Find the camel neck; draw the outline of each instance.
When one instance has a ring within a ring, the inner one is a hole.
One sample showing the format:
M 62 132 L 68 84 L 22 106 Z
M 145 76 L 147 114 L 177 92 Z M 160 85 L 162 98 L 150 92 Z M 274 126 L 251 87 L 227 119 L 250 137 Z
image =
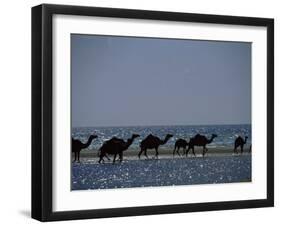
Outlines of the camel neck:
M 214 137 L 213 135 L 208 141 L 208 143 L 211 143 L 213 141 Z
M 162 144 L 168 143 L 167 142 L 169 139 L 170 138 L 166 136 L 164 140 L 162 140 Z
M 87 148 L 91 143 L 94 138 L 93 137 L 89 137 L 88 141 L 86 142 L 88 143 L 83 144 L 83 148 Z
M 126 143 L 126 147 L 128 148 L 133 142 L 134 138 L 129 138 Z

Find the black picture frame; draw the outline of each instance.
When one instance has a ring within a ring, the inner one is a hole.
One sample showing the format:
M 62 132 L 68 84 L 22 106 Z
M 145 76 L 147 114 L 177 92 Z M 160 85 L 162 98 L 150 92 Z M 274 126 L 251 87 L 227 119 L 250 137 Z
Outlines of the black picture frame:
M 32 218 L 42 221 L 71 220 L 76 219 L 118 217 L 127 216 L 159 214 L 202 211 L 238 209 L 247 208 L 268 207 L 274 206 L 274 19 L 230 16 L 196 14 L 169 12 L 136 10 L 126 9 L 73 6 L 43 4 L 32 8 Z M 56 14 L 91 16 L 121 18 L 128 18 L 169 21 L 173 21 L 236 25 L 258 26 L 267 27 L 267 198 L 255 200 L 217 202 L 186 204 L 175 204 L 155 206 L 150 206 L 123 208 L 97 209 L 93 210 L 79 210 L 56 212 L 52 211 L 52 103 L 52 17 Z

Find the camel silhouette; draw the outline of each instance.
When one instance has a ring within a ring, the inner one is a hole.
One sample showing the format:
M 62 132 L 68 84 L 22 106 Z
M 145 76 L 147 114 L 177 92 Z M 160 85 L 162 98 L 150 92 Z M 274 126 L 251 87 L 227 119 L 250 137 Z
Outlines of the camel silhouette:
M 145 138 L 145 139 L 141 141 L 140 146 L 141 149 L 138 155 L 139 159 L 143 151 L 145 155 L 147 159 L 148 158 L 147 153 L 147 149 L 155 149 L 156 153 L 156 158 L 158 158 L 158 149 L 160 145 L 164 145 L 173 135 L 169 134 L 166 135 L 164 140 L 162 140 L 156 136 L 154 136 L 151 134 Z
M 135 138 L 139 137 L 139 135 L 137 134 L 133 134 L 132 137 L 125 141 L 122 139 L 121 139 L 114 137 L 109 140 L 104 142 L 99 151 L 100 151 L 100 157 L 99 162 L 100 164 L 102 160 L 104 163 L 103 157 L 107 157 L 107 154 L 114 155 L 113 163 L 115 163 L 116 157 L 118 153 L 120 162 L 122 162 L 123 158 L 123 152 L 129 148 L 129 147 L 133 142 Z
M 245 139 L 244 139 L 240 136 L 236 138 L 234 144 L 234 153 L 238 154 L 237 148 L 240 146 L 241 154 L 243 153 L 243 149 L 245 144 L 246 144 L 248 138 L 249 137 L 245 136 Z
M 196 156 L 195 154 L 194 147 L 197 146 L 202 146 L 203 148 L 203 153 L 202 151 L 203 158 L 208 150 L 206 147 L 206 145 L 212 143 L 214 138 L 218 136 L 216 134 L 212 134 L 211 138 L 209 139 L 206 138 L 206 136 L 198 134 L 195 135 L 195 136 L 190 139 L 188 149 L 186 152 L 186 156 L 187 156 L 190 149 L 192 149 L 192 152 L 194 156 Z
M 183 148 L 183 153 L 187 152 L 186 151 L 186 148 L 189 144 L 190 143 L 185 140 L 180 138 L 181 139 L 178 139 L 175 143 L 175 145 L 173 153 L 173 158 L 175 154 L 176 151 L 178 155 L 181 156 L 179 152 L 180 148 Z
M 78 156 L 78 162 L 80 162 L 80 152 L 81 150 L 86 148 L 89 147 L 93 139 L 97 138 L 99 136 L 95 135 L 91 135 L 88 139 L 88 140 L 85 144 L 83 143 L 78 139 L 73 139 L 72 137 L 72 152 L 74 152 L 75 158 L 73 162 L 75 162 L 77 159 Z

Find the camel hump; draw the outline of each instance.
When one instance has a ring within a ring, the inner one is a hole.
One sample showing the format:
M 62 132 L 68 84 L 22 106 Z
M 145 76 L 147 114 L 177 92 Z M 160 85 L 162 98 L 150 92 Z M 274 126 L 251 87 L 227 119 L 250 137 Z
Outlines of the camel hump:
M 239 136 L 235 139 L 235 143 L 238 144 L 244 142 L 243 138 L 240 136 Z
M 198 138 L 202 137 L 202 135 L 198 133 L 198 134 L 195 135 L 194 138 Z
M 159 140 L 160 139 L 156 137 L 151 134 L 149 134 L 145 139 L 141 141 L 140 146 L 141 148 L 144 144 L 145 146 L 147 143 L 154 142 L 158 142 L 155 140 Z
M 113 137 L 108 143 L 112 145 L 117 144 L 123 144 L 126 142 L 124 140 L 116 137 Z
M 155 135 L 150 134 L 145 138 L 148 140 L 153 140 L 157 138 L 158 137 L 153 136 Z

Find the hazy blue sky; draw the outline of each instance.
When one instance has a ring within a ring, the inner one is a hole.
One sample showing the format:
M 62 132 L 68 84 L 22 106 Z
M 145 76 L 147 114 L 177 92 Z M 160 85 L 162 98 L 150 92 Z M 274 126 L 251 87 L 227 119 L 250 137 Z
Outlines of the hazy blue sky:
M 72 78 L 72 126 L 81 126 L 160 125 L 228 124 L 251 123 L 251 43 L 245 43 L 185 40 L 104 36 L 86 35 L 73 35 L 71 36 Z

